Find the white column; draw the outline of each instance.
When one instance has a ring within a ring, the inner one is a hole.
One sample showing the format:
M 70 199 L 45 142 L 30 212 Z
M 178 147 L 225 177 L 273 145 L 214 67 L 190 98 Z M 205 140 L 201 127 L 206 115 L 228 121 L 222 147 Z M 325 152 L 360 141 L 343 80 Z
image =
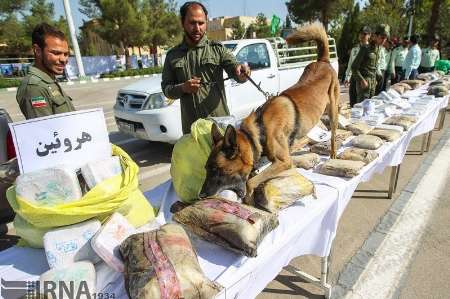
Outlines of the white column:
M 82 61 L 78 43 L 76 36 L 75 29 L 72 16 L 70 7 L 69 0 L 63 0 L 66 16 L 67 21 L 69 28 L 70 35 L 76 60 L 79 72 L 79 76 L 84 78 L 85 74 L 84 69 Z

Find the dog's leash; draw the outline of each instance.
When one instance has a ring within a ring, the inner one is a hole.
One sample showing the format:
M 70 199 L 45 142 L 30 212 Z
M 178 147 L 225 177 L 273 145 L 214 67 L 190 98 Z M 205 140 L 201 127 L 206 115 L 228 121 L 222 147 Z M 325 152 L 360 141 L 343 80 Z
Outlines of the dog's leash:
M 257 83 L 246 73 L 244 74 L 246 77 L 258 90 L 259 91 L 266 97 L 266 101 L 267 100 L 273 96 L 273 95 L 269 94 L 271 93 L 265 92 L 265 91 L 261 89 L 260 84 L 261 86 L 261 81 L 259 84 L 255 84 Z

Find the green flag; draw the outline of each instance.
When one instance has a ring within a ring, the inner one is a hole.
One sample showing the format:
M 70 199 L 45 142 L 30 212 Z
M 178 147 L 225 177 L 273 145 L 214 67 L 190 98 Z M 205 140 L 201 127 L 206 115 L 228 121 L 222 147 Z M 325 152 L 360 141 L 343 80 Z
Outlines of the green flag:
M 272 16 L 271 25 L 271 32 L 272 36 L 276 36 L 275 35 L 278 30 L 280 23 L 280 18 L 278 16 L 274 15 Z

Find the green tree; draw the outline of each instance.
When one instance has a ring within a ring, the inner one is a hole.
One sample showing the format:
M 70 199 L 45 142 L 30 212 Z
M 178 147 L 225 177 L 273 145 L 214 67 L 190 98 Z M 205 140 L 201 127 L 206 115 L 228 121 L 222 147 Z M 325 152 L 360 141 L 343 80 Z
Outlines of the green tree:
M 163 0 L 149 0 L 144 6 L 143 11 L 146 16 L 148 23 L 147 31 L 145 33 L 142 37 L 141 44 L 149 46 L 154 54 L 154 59 L 156 65 L 157 63 L 157 57 L 156 49 L 160 46 L 173 46 L 181 41 L 182 29 L 180 20 L 175 11 L 176 9 L 176 3 L 172 1 L 167 2 Z
M 393 37 L 403 36 L 407 31 L 407 22 L 406 9 L 405 5 L 404 0 L 392 0 L 388 1 L 384 0 L 369 0 L 368 4 L 363 10 L 361 18 L 364 25 L 369 25 L 374 30 L 376 25 L 382 23 L 390 25 L 390 35 Z
M 286 15 L 284 26 L 285 29 L 292 29 L 292 22 L 289 16 L 290 15 Z
M 347 17 L 346 17 L 342 27 L 341 34 L 338 36 L 334 35 L 337 40 L 337 50 L 339 54 L 338 56 L 340 68 L 340 74 L 345 70 L 349 59 L 349 55 L 351 50 L 358 42 L 358 37 L 360 28 L 362 27 L 360 17 L 360 7 L 358 2 L 354 7 Z
M 256 20 L 254 24 L 256 35 L 257 38 L 262 38 L 271 37 L 271 30 L 270 25 L 266 17 L 263 13 L 259 13 L 256 18 Z
M 3 56 L 18 57 L 25 53 L 30 51 L 31 42 L 29 36 L 26 35 L 24 26 L 22 22 L 18 20 L 15 14 L 11 14 L 5 19 L 0 22 L 0 43 L 5 45 L 4 47 L 0 47 L 0 54 Z
M 296 24 L 301 24 L 305 22 L 312 22 L 318 20 L 322 22 L 327 31 L 330 23 L 340 15 L 350 10 L 353 4 L 353 0 L 291 0 L 286 3 L 290 17 Z
M 129 49 L 130 46 L 135 46 L 142 42 L 147 31 L 148 23 L 145 14 L 139 12 L 143 9 L 141 1 L 135 0 L 80 0 L 80 12 L 91 18 L 98 20 L 99 25 L 95 30 L 102 38 L 112 44 L 120 47 L 125 54 L 126 60 L 126 67 L 130 68 L 131 65 Z
M 245 27 L 239 19 L 236 19 L 231 26 L 232 30 L 232 32 L 231 39 L 236 40 L 241 39 L 244 35 L 246 31 Z
M 31 37 L 31 34 L 36 25 L 41 24 L 39 23 L 45 22 L 52 25 L 55 25 L 53 21 L 54 13 L 54 3 L 49 3 L 45 0 L 31 0 L 31 8 L 30 10 L 31 14 L 24 17 L 24 21 L 25 31 L 27 36 Z M 31 46 L 31 40 L 30 43 Z
M 24 10 L 27 6 L 29 2 L 29 0 L 1 0 L 0 3 L 0 20 L 1 20 L 10 16 L 10 15 L 22 10 Z

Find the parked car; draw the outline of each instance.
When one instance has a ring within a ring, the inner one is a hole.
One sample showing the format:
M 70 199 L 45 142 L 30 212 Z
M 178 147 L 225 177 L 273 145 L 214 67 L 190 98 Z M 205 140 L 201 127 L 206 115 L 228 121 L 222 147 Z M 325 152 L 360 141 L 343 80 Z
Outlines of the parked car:
M 114 108 L 115 118 L 119 131 L 129 134 L 140 139 L 174 143 L 182 136 L 180 101 L 166 98 L 161 89 L 161 75 L 159 74 L 131 84 L 119 90 Z M 304 70 L 305 66 L 317 58 L 317 47 L 313 43 L 308 43 L 299 47 L 288 47 L 284 39 L 280 38 L 271 39 L 253 39 L 224 41 L 223 43 L 235 56 L 238 62 L 248 64 L 252 70 L 251 77 L 265 92 L 275 95 L 296 83 Z M 225 89 L 230 113 L 238 120 L 245 118 L 252 110 L 266 102 L 266 97 L 261 93 L 248 80 L 246 83 L 240 84 L 233 80 L 226 80 Z M 329 38 L 331 62 L 334 69 L 338 72 L 338 61 L 334 39 Z

